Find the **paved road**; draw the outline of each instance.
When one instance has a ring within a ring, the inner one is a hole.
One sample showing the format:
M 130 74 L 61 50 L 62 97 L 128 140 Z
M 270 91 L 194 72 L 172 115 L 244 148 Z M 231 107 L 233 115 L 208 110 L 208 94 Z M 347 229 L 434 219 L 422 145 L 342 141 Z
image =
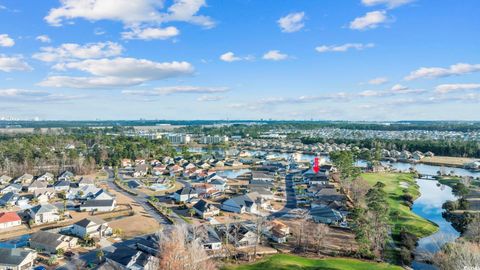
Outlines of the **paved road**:
M 135 196 L 128 193 L 118 187 L 117 186 L 114 182 L 114 174 L 112 170 L 111 170 L 106 169 L 108 170 L 106 170 L 109 176 L 107 180 L 107 184 L 110 189 L 114 189 L 114 190 L 127 196 L 133 200 L 145 209 L 146 212 L 154 218 L 161 224 L 166 225 L 170 225 L 170 222 L 163 216 L 158 213 L 157 210 L 152 207 L 148 202 L 148 196 L 145 194 L 137 191 L 139 196 Z
M 277 218 L 281 217 L 286 214 L 292 209 L 296 208 L 297 206 L 295 191 L 293 187 L 293 175 L 291 174 L 287 174 L 285 178 L 285 188 L 286 198 L 287 200 L 284 208 L 276 212 L 269 215 L 269 218 Z

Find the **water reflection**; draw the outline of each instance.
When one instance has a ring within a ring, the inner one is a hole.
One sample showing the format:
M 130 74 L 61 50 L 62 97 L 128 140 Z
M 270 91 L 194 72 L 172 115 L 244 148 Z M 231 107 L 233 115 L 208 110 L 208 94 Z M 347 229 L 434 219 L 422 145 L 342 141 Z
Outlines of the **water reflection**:
M 449 200 L 456 200 L 451 188 L 443 185 L 439 185 L 439 181 L 418 179 L 417 182 L 420 188 L 421 196 L 413 203 L 412 211 L 418 215 L 435 223 L 439 226 L 439 230 L 435 233 L 429 236 L 420 239 L 416 251 L 417 254 L 432 254 L 436 252 L 446 243 L 451 242 L 460 236 L 460 233 L 455 230 L 450 223 L 443 218 L 442 213 L 443 212 L 442 205 Z M 416 262 L 411 266 L 415 269 L 432 269 L 431 266 Z

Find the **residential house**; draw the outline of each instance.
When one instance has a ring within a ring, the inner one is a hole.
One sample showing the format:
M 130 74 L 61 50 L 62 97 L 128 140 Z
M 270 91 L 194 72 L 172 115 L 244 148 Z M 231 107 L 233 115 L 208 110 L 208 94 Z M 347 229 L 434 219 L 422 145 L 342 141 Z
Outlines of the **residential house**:
M 121 162 L 121 166 L 124 168 L 128 167 L 132 167 L 133 163 L 131 159 L 122 159 Z
M 38 179 L 33 182 L 32 182 L 28 188 L 28 192 L 32 193 L 36 190 L 38 189 L 42 189 L 47 188 L 48 184 L 46 181 L 38 180 Z
M 278 220 L 273 220 L 269 225 L 269 229 L 267 233 L 268 237 L 272 240 L 278 243 L 285 243 L 290 233 L 290 229 L 289 226 Z
M 215 190 L 217 190 L 221 192 L 225 192 L 225 191 L 227 187 L 227 182 L 225 180 L 221 179 L 215 179 L 211 181 L 210 184 L 214 186 Z
M 32 249 L 43 251 L 53 254 L 60 250 L 67 251 L 71 249 L 76 247 L 78 242 L 78 238 L 50 232 L 44 231 L 39 231 L 31 235 L 29 242 L 29 244 Z
M 19 184 L 23 186 L 27 186 L 31 184 L 33 182 L 34 176 L 30 174 L 25 174 L 21 176 L 14 180 L 14 184 L 15 183 Z
M 109 212 L 114 210 L 116 204 L 116 200 L 102 200 L 90 199 L 92 200 L 87 200 L 83 203 L 80 206 L 80 211 L 84 211 L 91 212 L 89 211 L 98 212 Z
M 310 210 L 310 215 L 315 222 L 322 223 L 329 225 L 333 225 L 332 224 L 336 225 L 344 221 L 344 216 L 338 211 L 331 208 L 327 206 L 323 205 L 324 206 L 319 206 L 315 207 Z
M 206 226 L 204 227 L 206 232 L 203 234 L 201 234 L 201 238 L 200 241 L 204 250 L 211 251 L 220 250 L 222 247 L 222 241 L 220 237 L 216 231 L 211 227 L 210 226 Z
M 1 194 L 5 194 L 9 192 L 17 193 L 21 192 L 22 188 L 23 187 L 19 184 L 13 183 L 4 188 L 0 191 Z
M 93 179 L 92 178 L 84 177 L 79 181 L 78 186 L 81 187 L 90 186 L 94 186 L 95 184 Z
M 96 200 L 113 200 L 114 198 L 113 196 L 103 189 L 100 189 L 98 192 L 93 195 L 93 199 Z
M 54 187 L 55 191 L 60 192 L 68 192 L 70 190 L 71 182 L 68 180 L 60 180 L 54 183 Z
M 41 224 L 55 222 L 61 219 L 59 213 L 58 208 L 52 205 L 47 203 L 48 204 L 42 204 L 38 205 L 26 210 L 27 215 L 28 214 L 35 224 Z
M 140 165 L 136 165 L 133 173 L 133 177 L 145 177 L 148 173 L 148 165 L 146 164 L 138 164 Z
M 182 189 L 178 190 L 173 194 L 173 198 L 174 198 L 176 202 L 186 202 L 192 199 L 192 198 L 196 198 L 198 197 L 198 193 L 194 188 L 190 187 L 183 187 Z
M 74 174 L 72 172 L 68 171 L 65 171 L 61 173 L 58 177 L 58 181 L 73 181 L 74 179 Z
M 48 202 L 56 197 L 56 193 L 54 188 L 45 188 L 41 189 L 38 189 L 34 191 L 34 197 L 37 198 L 37 199 L 40 204 L 43 204 Z
M 38 254 L 34 250 L 20 248 L 0 248 L 0 270 L 23 270 L 32 269 L 34 266 L 34 262 Z
M 93 217 L 88 217 L 81 220 L 72 225 L 70 233 L 76 236 L 81 238 L 85 238 L 86 236 L 96 238 L 101 238 L 106 237 L 112 235 L 112 229 L 108 225 L 106 221 L 97 217 L 91 216 Z
M 263 171 L 252 171 L 252 176 L 251 180 L 257 180 L 270 181 L 274 181 L 274 175 Z
M 254 246 L 257 242 L 257 234 L 250 228 L 241 223 L 236 223 L 229 227 L 226 231 L 226 237 L 230 243 L 237 247 L 249 247 Z
M 139 250 L 124 246 L 119 247 L 115 248 L 114 252 L 106 254 L 106 261 L 113 261 L 123 267 L 123 269 L 148 270 L 158 270 L 159 259 L 154 255 L 149 254 Z
M 49 182 L 54 180 L 54 175 L 51 173 L 48 172 L 43 174 L 39 176 L 38 176 L 36 180 L 38 181 L 42 181 Z
M 192 207 L 197 215 L 204 219 L 214 216 L 218 215 L 220 213 L 220 209 L 216 206 L 202 199 L 203 200 L 200 200 Z
M 0 185 L 6 185 L 10 183 L 13 178 L 7 175 L 3 175 L 1 176 L 0 177 Z
M 251 198 L 248 193 L 247 195 L 241 195 L 233 197 L 223 202 L 221 206 L 221 210 L 237 213 L 258 213 L 258 206 L 255 199 Z
M 16 212 L 2 212 L 4 213 L 0 213 L 0 229 L 5 229 L 21 225 L 21 219 Z
M 19 196 L 15 193 L 13 192 L 9 192 L 5 194 L 0 198 L 0 206 L 11 206 L 15 205 L 17 201 Z

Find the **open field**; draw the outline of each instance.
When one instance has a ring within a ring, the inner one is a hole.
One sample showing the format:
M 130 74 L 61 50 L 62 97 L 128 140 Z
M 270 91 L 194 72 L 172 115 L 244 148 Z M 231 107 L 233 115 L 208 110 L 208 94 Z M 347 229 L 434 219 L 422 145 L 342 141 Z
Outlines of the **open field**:
M 157 232 L 161 227 L 159 223 L 152 217 L 147 213 L 143 207 L 129 197 L 122 194 L 111 189 L 110 188 L 109 192 L 116 196 L 117 204 L 128 204 L 132 206 L 132 210 L 136 213 L 132 216 L 109 222 L 109 226 L 113 228 L 117 228 L 122 230 L 124 238 L 129 238 L 140 235 Z
M 459 157 L 439 156 L 434 156 L 432 157 L 426 157 L 420 160 L 420 163 L 430 164 L 433 165 L 446 166 L 463 167 L 464 164 L 467 163 L 474 161 L 474 159 L 470 158 Z
M 437 225 L 413 213 L 408 206 L 403 203 L 402 194 L 408 194 L 412 195 L 414 199 L 418 198 L 420 194 L 418 187 L 412 174 L 402 173 L 366 173 L 361 175 L 368 182 L 373 185 L 377 182 L 381 182 L 385 184 L 385 190 L 388 194 L 388 200 L 390 207 L 390 221 L 393 226 L 392 231 L 393 235 L 397 235 L 400 231 L 403 228 L 419 237 L 423 237 L 432 234 L 438 230 Z M 398 212 L 398 215 L 393 214 Z
M 391 265 L 384 263 L 378 263 L 345 258 L 312 259 L 291 255 L 285 255 L 274 255 L 257 263 L 234 266 L 228 266 L 222 269 L 227 270 L 288 270 L 295 269 L 300 270 L 307 269 L 314 270 L 312 269 L 321 270 L 342 270 L 346 269 L 353 270 L 399 270 L 404 269 L 398 266 Z

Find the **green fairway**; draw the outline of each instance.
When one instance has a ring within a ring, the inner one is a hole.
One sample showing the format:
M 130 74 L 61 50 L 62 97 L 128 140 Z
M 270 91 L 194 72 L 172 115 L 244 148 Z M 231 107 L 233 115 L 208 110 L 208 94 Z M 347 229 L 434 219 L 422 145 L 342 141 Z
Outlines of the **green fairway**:
M 424 237 L 434 233 L 438 230 L 438 226 L 435 224 L 413 213 L 403 202 L 402 195 L 409 194 L 415 199 L 419 197 L 420 193 L 418 187 L 412 174 L 404 173 L 365 173 L 360 176 L 373 185 L 378 182 L 381 182 L 385 184 L 385 190 L 388 194 L 388 200 L 390 207 L 390 222 L 392 226 L 392 231 L 393 235 L 397 235 L 401 230 L 403 228 L 419 237 Z
M 231 266 L 223 268 L 225 270 L 292 270 L 290 269 L 303 270 L 346 270 L 401 270 L 401 267 L 383 263 L 378 263 L 346 258 L 311 259 L 290 255 L 275 255 L 256 263 L 237 266 Z

